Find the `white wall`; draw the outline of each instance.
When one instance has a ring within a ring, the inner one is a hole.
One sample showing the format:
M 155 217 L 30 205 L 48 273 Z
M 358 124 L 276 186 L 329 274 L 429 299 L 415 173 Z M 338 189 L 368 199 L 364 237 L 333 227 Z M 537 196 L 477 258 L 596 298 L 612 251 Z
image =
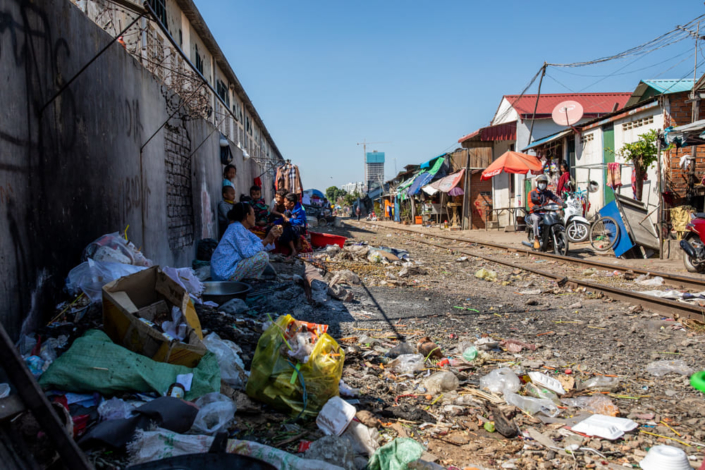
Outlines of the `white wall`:
M 509 207 L 511 205 L 509 190 L 509 179 L 515 175 L 513 175 L 502 173 L 492 178 L 493 195 L 492 193 L 493 208 L 498 208 Z M 510 149 L 514 141 L 496 141 L 493 146 L 493 161 L 501 156 Z M 499 221 L 501 226 L 505 226 L 509 224 L 509 216 L 506 212 L 499 216 Z
M 603 136 L 601 128 L 596 128 L 588 131 L 579 136 L 576 135 L 576 166 L 575 175 L 577 184 L 580 189 L 587 189 L 588 177 L 592 180 L 597 181 L 600 185 L 598 191 L 589 195 L 591 207 L 589 213 L 591 215 L 598 211 L 603 205 L 604 196 L 603 192 L 604 178 L 604 173 L 602 169 L 594 169 L 590 170 L 577 167 L 588 165 L 599 164 L 603 164 Z

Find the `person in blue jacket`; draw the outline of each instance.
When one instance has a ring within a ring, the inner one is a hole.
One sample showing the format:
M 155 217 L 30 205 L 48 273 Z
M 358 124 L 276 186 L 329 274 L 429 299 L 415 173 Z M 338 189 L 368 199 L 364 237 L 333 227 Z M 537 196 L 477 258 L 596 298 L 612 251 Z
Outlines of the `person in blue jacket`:
M 281 218 L 275 221 L 274 225 L 283 225 L 283 232 L 279 240 L 281 243 L 288 244 L 291 251 L 290 256 L 295 257 L 301 249 L 301 236 L 304 235 L 307 226 L 306 213 L 296 194 L 290 193 L 285 197 L 284 203 L 286 211 Z

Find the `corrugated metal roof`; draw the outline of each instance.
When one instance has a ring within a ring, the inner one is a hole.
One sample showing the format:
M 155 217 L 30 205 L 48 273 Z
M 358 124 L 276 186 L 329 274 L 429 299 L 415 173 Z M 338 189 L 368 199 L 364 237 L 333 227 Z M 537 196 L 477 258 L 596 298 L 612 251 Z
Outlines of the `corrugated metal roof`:
M 457 141 L 461 143 L 479 136 L 479 141 L 493 141 L 516 140 L 516 123 L 514 120 L 513 122 L 501 124 L 493 126 L 484 127 L 472 133 L 462 137 Z
M 690 91 L 693 86 L 693 78 L 689 79 L 664 79 L 642 80 L 643 83 L 656 90 L 660 94 L 669 94 Z
M 541 117 L 550 116 L 554 108 L 559 104 L 568 100 L 576 101 L 583 106 L 585 116 L 592 116 L 609 113 L 617 109 L 624 107 L 632 94 L 631 92 L 611 92 L 607 93 L 542 94 L 538 100 L 538 105 L 536 108 L 536 115 Z M 522 118 L 532 116 L 536 105 L 537 98 L 537 94 L 528 94 L 524 95 L 505 95 L 504 97 Z
M 521 150 L 522 152 L 542 145 L 559 139 L 573 132 L 573 129 L 567 129 L 554 134 L 535 141 L 530 145 Z

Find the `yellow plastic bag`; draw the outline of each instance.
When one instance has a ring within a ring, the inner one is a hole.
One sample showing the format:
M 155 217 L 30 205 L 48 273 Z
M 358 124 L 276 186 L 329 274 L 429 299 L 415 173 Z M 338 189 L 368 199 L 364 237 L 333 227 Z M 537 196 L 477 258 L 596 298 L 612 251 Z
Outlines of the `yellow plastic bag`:
M 245 390 L 249 397 L 268 404 L 282 411 L 290 411 L 293 416 L 303 412 L 302 416 L 314 417 L 330 398 L 339 394 L 339 385 L 342 375 L 344 360 L 344 352 L 333 338 L 326 333 L 328 326 L 296 321 L 290 314 L 278 318 L 260 337 L 251 367 L 251 373 Z M 306 363 L 301 363 L 285 354 L 286 349 L 285 338 L 289 341 L 297 331 L 307 331 L 313 333 L 318 338 Z

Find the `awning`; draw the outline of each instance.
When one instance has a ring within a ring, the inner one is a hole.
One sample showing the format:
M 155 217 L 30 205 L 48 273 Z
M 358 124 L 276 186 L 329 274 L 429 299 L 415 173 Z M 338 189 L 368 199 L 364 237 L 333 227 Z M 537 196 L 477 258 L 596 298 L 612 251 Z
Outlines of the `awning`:
M 419 174 L 414 182 L 411 186 L 407 191 L 407 195 L 412 196 L 418 193 L 422 189 L 420 188 L 424 186 L 430 182 L 438 172 L 444 164 L 445 159 L 441 157 L 434 160 L 436 160 L 432 168 L 428 171 Z
M 436 161 L 440 158 L 445 156 L 446 155 L 445 153 L 435 157 L 428 161 L 420 165 L 421 170 L 422 169 L 426 169 L 431 167 L 432 162 Z
M 664 130 L 666 144 L 668 145 L 673 144 L 680 148 L 684 146 L 705 144 L 705 120 L 700 120 L 695 122 L 676 127 L 670 127 Z
M 446 193 L 450 191 L 459 184 L 463 177 L 465 172 L 465 168 L 453 174 L 449 175 L 423 187 L 422 190 L 426 193 L 430 195 L 434 195 L 439 191 Z
M 491 141 L 497 141 L 516 140 L 516 121 L 492 126 L 483 127 L 472 133 L 462 137 L 457 141 L 460 143 L 470 140 Z
M 562 138 L 573 132 L 571 128 L 558 133 L 535 141 L 530 145 L 522 150 L 522 152 L 529 150 L 557 140 Z

